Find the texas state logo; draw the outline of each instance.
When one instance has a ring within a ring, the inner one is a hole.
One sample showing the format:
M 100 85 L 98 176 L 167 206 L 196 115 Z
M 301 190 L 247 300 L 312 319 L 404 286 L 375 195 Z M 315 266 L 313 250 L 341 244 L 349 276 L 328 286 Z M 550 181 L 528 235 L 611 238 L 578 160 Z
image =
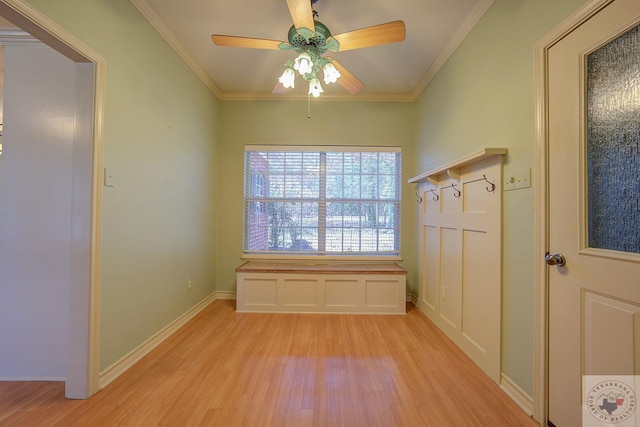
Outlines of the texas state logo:
M 591 387 L 586 395 L 586 402 L 587 408 L 591 415 L 599 421 L 603 423 L 613 424 L 622 423 L 631 418 L 636 410 L 637 401 L 634 389 L 626 383 L 618 380 L 607 380 L 601 381 Z

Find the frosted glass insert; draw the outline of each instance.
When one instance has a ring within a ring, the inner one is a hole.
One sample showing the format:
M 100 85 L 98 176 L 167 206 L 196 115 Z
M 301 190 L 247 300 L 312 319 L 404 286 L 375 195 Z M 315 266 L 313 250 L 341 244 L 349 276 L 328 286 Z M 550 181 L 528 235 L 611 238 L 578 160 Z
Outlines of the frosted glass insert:
M 589 247 L 636 253 L 640 253 L 640 24 L 589 55 L 587 64 L 588 192 Z

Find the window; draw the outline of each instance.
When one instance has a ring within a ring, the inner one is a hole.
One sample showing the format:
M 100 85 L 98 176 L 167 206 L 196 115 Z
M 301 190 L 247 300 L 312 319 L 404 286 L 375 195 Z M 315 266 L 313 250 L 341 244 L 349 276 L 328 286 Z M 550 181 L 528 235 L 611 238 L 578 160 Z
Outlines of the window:
M 351 255 L 399 255 L 400 221 L 401 151 L 395 148 L 331 147 L 286 147 L 246 146 L 245 151 L 244 228 L 244 253 L 281 253 Z

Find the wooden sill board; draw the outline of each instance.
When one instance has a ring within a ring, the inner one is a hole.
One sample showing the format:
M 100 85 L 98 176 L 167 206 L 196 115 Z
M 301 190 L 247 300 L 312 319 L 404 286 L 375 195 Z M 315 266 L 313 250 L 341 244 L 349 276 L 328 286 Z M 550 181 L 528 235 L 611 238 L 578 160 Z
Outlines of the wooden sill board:
M 343 263 L 289 263 L 267 262 L 259 262 L 250 261 L 235 269 L 237 273 L 305 273 L 328 274 L 394 274 L 407 275 L 406 270 L 396 264 L 354 263 L 355 264 Z

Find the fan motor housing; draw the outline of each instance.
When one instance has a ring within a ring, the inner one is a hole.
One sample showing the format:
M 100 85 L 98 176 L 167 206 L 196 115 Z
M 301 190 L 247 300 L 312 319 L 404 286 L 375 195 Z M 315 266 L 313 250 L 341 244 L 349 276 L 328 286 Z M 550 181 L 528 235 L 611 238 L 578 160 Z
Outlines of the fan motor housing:
M 320 48 L 326 44 L 326 40 L 331 36 L 330 30 L 325 25 L 318 21 L 315 21 L 315 32 L 305 29 L 296 30 L 295 26 L 291 26 L 288 33 L 288 40 L 291 46 L 295 48 L 302 48 L 309 45 L 312 45 Z M 304 36 L 308 32 L 308 38 Z M 299 31 L 301 30 L 308 30 L 306 31 Z

